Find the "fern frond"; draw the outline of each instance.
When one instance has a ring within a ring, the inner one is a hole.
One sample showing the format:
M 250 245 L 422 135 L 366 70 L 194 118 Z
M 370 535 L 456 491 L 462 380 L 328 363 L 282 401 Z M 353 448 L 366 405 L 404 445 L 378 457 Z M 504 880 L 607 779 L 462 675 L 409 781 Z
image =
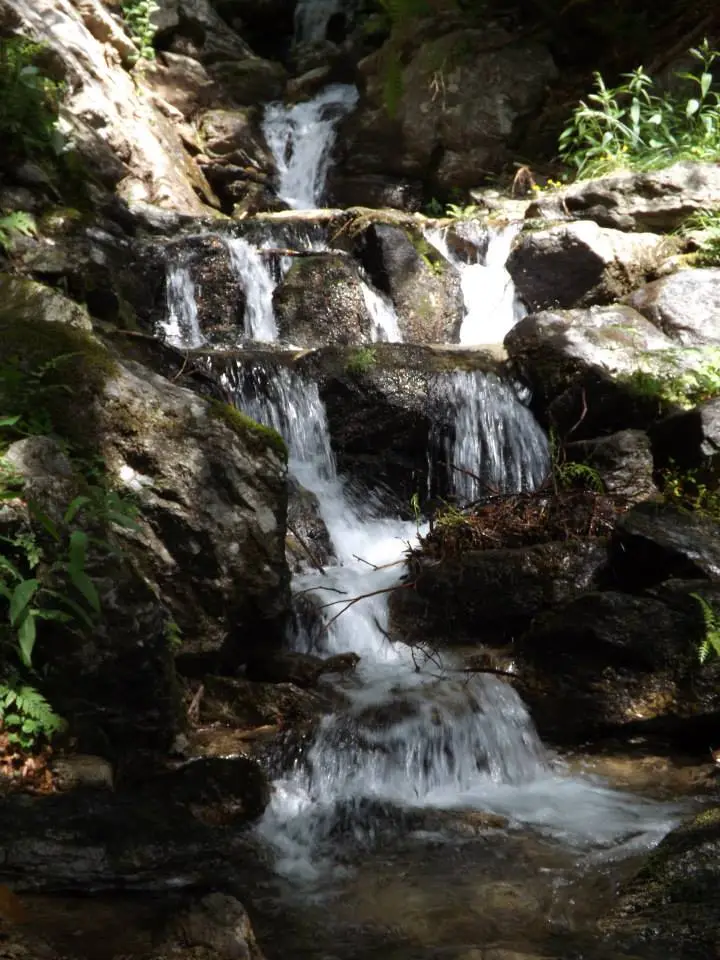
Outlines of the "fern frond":
M 692 593 L 690 596 L 694 598 L 700 605 L 704 623 L 705 635 L 698 648 L 698 656 L 701 664 L 705 662 L 712 654 L 720 658 L 720 618 L 706 600 L 698 594 Z

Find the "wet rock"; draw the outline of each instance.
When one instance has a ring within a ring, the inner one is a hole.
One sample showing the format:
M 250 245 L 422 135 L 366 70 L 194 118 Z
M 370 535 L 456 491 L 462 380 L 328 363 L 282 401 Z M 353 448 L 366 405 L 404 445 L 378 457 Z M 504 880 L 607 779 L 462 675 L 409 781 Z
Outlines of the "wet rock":
M 515 651 L 521 680 L 519 688 L 542 735 L 569 743 L 622 727 L 656 732 L 669 737 L 683 737 L 684 724 L 691 724 L 695 737 L 706 738 L 716 722 L 719 703 L 717 691 L 718 664 L 699 665 L 698 649 L 706 634 L 701 606 L 693 596 L 697 591 L 697 581 L 657 589 L 651 597 L 611 591 L 588 593 L 537 617 L 529 631 L 516 640 Z M 706 581 L 702 594 L 713 608 L 720 602 L 720 590 Z
M 443 399 L 444 374 L 457 369 L 498 372 L 503 370 L 503 362 L 486 350 L 444 350 L 419 345 L 377 343 L 368 348 L 348 347 L 329 347 L 315 351 L 299 359 L 295 367 L 299 373 L 317 381 L 321 397 L 326 407 L 332 444 L 340 470 L 374 489 L 384 486 L 396 496 L 401 509 L 406 509 L 413 494 L 429 489 L 427 453 L 431 437 L 439 422 L 446 428 L 447 406 Z
M 414 588 L 395 591 L 390 598 L 392 623 L 407 642 L 417 643 L 425 637 L 451 644 L 503 642 L 514 638 L 540 612 L 590 589 L 599 579 L 607 562 L 607 547 L 603 541 L 571 541 L 564 543 L 549 543 L 523 548 L 463 551 L 459 556 L 442 560 L 415 561 L 408 577 L 414 582 Z
M 151 17 L 151 22 L 156 31 L 155 46 L 159 49 L 190 56 L 205 63 L 212 64 L 219 60 L 237 59 L 241 61 L 253 57 L 252 51 L 239 35 L 229 28 L 215 10 L 210 0 L 160 0 Z
M 672 465 L 675 469 L 686 470 L 697 470 L 702 467 L 711 477 L 715 476 L 720 465 L 720 398 L 708 401 L 690 410 L 676 413 L 654 424 L 650 432 L 659 468 L 666 468 Z M 702 474 L 698 474 L 698 479 L 703 480 Z
M 5 960 L 72 960 L 67 953 L 60 954 L 46 941 L 27 930 L 14 925 L 3 925 L 1 951 L 0 956 Z
M 170 957 L 186 958 L 192 956 L 193 960 L 264 960 L 256 941 L 250 920 L 244 907 L 235 897 L 216 891 L 205 896 L 197 902 L 191 904 L 169 921 L 154 950 L 151 960 L 165 960 Z
M 692 346 L 708 344 L 720 345 L 720 269 L 716 268 L 682 270 L 648 284 L 635 292 L 627 302 L 671 338 L 683 346 Z
M 545 311 L 525 317 L 506 336 L 504 343 L 513 364 L 534 388 L 534 408 L 544 411 L 561 435 L 571 430 L 577 440 L 630 428 L 644 429 L 661 416 L 675 410 L 683 398 L 679 383 L 701 377 L 713 359 L 711 347 L 678 351 L 673 341 L 632 308 L 625 306 L 598 306 L 583 310 Z
M 335 557 L 327 528 L 320 514 L 318 498 L 315 494 L 301 486 L 292 476 L 289 480 L 289 492 L 286 547 L 288 562 L 294 573 L 312 567 L 324 567 Z
M 658 951 L 657 956 L 681 956 L 690 960 L 704 960 L 713 954 L 720 934 L 720 924 L 714 892 L 717 888 L 720 845 L 720 809 L 715 806 L 691 818 L 668 834 L 650 855 L 633 879 L 620 888 L 617 901 L 610 914 L 601 920 L 600 927 L 612 947 L 644 954 L 647 949 Z
M 279 333 L 282 339 L 301 347 L 316 347 L 328 344 L 364 344 L 372 341 L 372 321 L 363 295 L 361 279 L 357 268 L 348 257 L 332 254 L 296 258 L 288 273 L 273 295 L 273 303 Z
M 611 559 L 614 578 L 623 589 L 641 589 L 670 578 L 720 580 L 720 524 L 710 516 L 693 512 L 662 502 L 639 503 L 618 519 L 612 540 Z
M 240 60 L 232 58 L 222 61 L 213 62 L 208 68 L 215 81 L 226 94 L 230 102 L 242 106 L 252 106 L 280 99 L 283 93 L 288 75 L 283 66 L 275 61 L 253 57 Z
M 385 176 L 380 174 L 344 175 L 334 168 L 329 173 L 327 187 L 327 201 L 330 205 L 344 208 L 359 207 L 382 209 L 387 208 L 413 212 L 419 210 L 423 201 L 423 187 L 421 181 Z
M 359 244 L 359 256 L 375 285 L 391 297 L 404 341 L 413 343 L 458 342 L 460 329 L 465 312 L 458 271 L 450 264 L 427 242 L 419 231 L 406 230 L 400 227 L 375 221 L 364 231 Z
M 245 680 L 209 676 L 204 679 L 205 693 L 200 703 L 200 715 L 203 722 L 222 722 L 245 728 L 261 727 L 267 725 L 283 725 L 312 721 L 331 709 L 331 701 L 327 696 L 314 691 L 304 690 L 289 683 L 262 683 Z
M 652 448 L 647 433 L 637 430 L 623 430 L 605 437 L 566 444 L 563 449 L 567 461 L 588 465 L 595 473 L 608 493 L 631 503 L 645 500 L 657 494 L 657 489 L 653 480 L 654 464 Z
M 81 788 L 103 789 L 114 790 L 114 772 L 112 764 L 104 758 L 90 755 L 76 754 L 70 754 L 55 758 L 50 765 L 55 784 L 59 789 L 66 790 Z
M 638 287 L 657 266 L 661 257 L 669 252 L 670 244 L 654 234 L 628 234 L 600 227 L 592 221 L 577 221 L 570 224 L 560 224 L 544 230 L 520 233 L 506 264 L 519 295 L 531 311 L 577 307 L 611 303 Z
M 254 659 L 247 665 L 246 674 L 248 680 L 275 683 L 290 683 L 302 688 L 309 688 L 315 686 L 323 670 L 323 662 L 320 657 L 309 654 L 291 651 L 281 651 L 271 657 Z
M 597 222 L 600 226 L 629 231 L 670 232 L 678 227 L 693 213 L 715 207 L 720 201 L 720 171 L 716 165 L 682 162 L 661 170 L 646 172 L 624 172 L 601 178 L 580 182 L 538 198 L 527 209 L 526 216 L 530 218 L 543 217 L 553 220 L 569 217 Z

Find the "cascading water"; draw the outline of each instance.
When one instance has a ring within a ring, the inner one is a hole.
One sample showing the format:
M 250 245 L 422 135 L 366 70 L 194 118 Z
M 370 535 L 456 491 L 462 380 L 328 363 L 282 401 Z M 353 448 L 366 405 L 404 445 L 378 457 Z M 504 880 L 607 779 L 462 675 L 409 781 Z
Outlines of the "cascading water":
M 468 263 L 453 253 L 448 246 L 446 231 L 438 229 L 428 231 L 426 235 L 429 242 L 458 269 L 461 279 L 461 284 L 466 314 L 461 327 L 459 340 L 461 344 L 469 345 L 501 343 L 508 332 L 525 314 L 525 308 L 516 295 L 513 282 L 505 267 L 513 241 L 520 228 L 520 224 L 511 224 L 499 229 L 491 229 L 489 235 L 479 222 L 471 220 L 464 222 L 465 240 L 477 246 L 477 261 Z
M 272 801 L 257 831 L 275 850 L 277 871 L 299 881 L 314 881 L 326 874 L 341 837 L 368 843 L 391 811 L 403 816 L 423 808 L 471 808 L 501 814 L 582 847 L 649 842 L 669 829 L 674 810 L 614 791 L 588 780 L 560 775 L 550 761 L 521 700 L 512 688 L 493 676 L 463 677 L 452 655 L 443 656 L 440 675 L 436 658 L 430 670 L 419 666 L 410 647 L 389 641 L 387 590 L 402 586 L 404 549 L 417 537 L 414 525 L 378 516 L 353 500 L 335 467 L 324 410 L 315 384 L 306 383 L 288 370 L 281 370 L 271 379 L 238 375 L 227 379 L 239 405 L 255 418 L 276 427 L 289 441 L 291 473 L 316 495 L 338 560 L 323 573 L 305 573 L 296 579 L 296 590 L 312 593 L 320 604 L 339 603 L 325 609 L 325 627 L 315 649 L 328 654 L 354 652 L 361 656 L 355 686 L 342 686 L 348 706 L 322 722 L 311 747 L 290 772 L 275 782 Z M 542 475 L 547 456 L 546 444 L 532 418 L 510 407 L 521 405 L 509 387 L 489 377 L 483 386 L 473 379 L 473 391 L 480 385 L 484 408 L 498 408 L 484 423 L 488 431 L 496 423 L 512 423 L 523 436 L 517 443 L 493 444 L 457 455 L 473 473 L 493 476 L 503 490 L 516 490 Z M 362 594 L 366 598 L 343 609 L 349 600 Z
M 188 266 L 175 264 L 168 268 L 166 279 L 166 298 L 167 316 L 161 327 L 165 341 L 174 346 L 192 349 L 201 346 L 205 341 L 199 327 L 195 288 Z
M 275 160 L 279 179 L 278 196 L 294 209 L 313 209 L 320 206 L 337 123 L 356 106 L 359 94 L 353 85 L 334 84 L 325 88 L 311 100 L 288 106 L 279 102 L 267 105 L 263 120 L 263 133 Z
M 272 299 L 274 290 L 278 281 L 273 275 L 272 266 L 268 257 L 242 238 L 232 237 L 226 240 L 232 266 L 236 274 L 242 281 L 246 299 L 244 318 L 245 332 L 251 339 L 259 341 L 273 341 L 277 339 L 278 333 L 274 315 Z M 289 266 L 289 258 L 283 258 L 286 262 L 281 262 L 279 268 L 280 273 L 286 272 Z
M 332 17 L 338 13 L 342 13 L 345 5 L 342 0 L 299 0 L 295 9 L 295 43 L 316 43 L 326 39 L 328 25 Z
M 484 495 L 495 492 L 535 490 L 543 482 L 548 472 L 550 459 L 546 437 L 536 428 L 532 414 L 519 400 L 513 387 L 492 374 L 456 371 L 446 378 L 440 389 L 449 411 L 452 424 L 452 438 L 446 442 L 446 460 L 450 490 L 461 501 L 472 502 Z
M 390 299 L 372 287 L 367 281 L 363 281 L 362 290 L 364 301 L 373 323 L 372 336 L 373 341 L 399 342 L 403 340 L 396 311 Z

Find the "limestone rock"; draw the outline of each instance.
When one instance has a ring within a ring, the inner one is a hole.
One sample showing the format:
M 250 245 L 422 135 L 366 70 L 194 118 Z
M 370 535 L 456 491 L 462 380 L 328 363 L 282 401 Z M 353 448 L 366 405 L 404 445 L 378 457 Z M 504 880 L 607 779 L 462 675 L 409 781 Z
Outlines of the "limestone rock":
M 542 230 L 522 233 L 516 241 L 507 263 L 507 269 L 513 279 L 519 295 L 531 311 L 587 306 L 594 304 L 606 304 L 618 299 L 639 286 L 655 267 L 668 244 L 654 234 L 628 234 L 600 227 L 592 221 L 577 221 L 570 224 L 561 224 Z
M 686 269 L 650 283 L 635 292 L 627 302 L 671 338 L 684 346 L 710 345 L 720 345 L 720 268 Z
M 349 258 L 334 254 L 320 254 L 296 259 L 283 281 L 274 291 L 273 302 L 280 338 L 300 347 L 316 347 L 328 344 L 363 344 L 372 341 L 372 321 L 363 295 L 361 279 L 357 268 Z
M 720 203 L 720 169 L 717 165 L 681 162 L 661 170 L 645 172 L 624 172 L 580 182 L 537 198 L 526 210 L 527 218 L 543 217 L 553 220 L 571 218 L 594 221 L 603 227 L 629 231 L 671 232 L 692 214 L 705 209 L 712 209 Z

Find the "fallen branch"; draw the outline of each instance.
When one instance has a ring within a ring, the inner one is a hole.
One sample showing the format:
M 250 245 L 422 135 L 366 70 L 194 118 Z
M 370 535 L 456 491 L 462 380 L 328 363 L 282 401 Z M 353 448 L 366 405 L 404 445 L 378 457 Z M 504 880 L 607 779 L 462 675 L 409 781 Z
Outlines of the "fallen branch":
M 357 596 L 348 601 L 333 601 L 324 605 L 319 609 L 324 609 L 341 603 L 345 603 L 344 607 L 324 625 L 323 631 L 327 631 L 337 619 L 351 607 L 362 600 L 389 593 L 399 589 L 403 589 L 416 586 L 414 581 L 409 583 L 401 583 L 388 587 Z
M 325 570 L 316 559 L 304 540 L 288 521 L 287 526 L 288 530 L 293 534 L 307 555 L 314 568 L 324 576 L 328 575 Z

